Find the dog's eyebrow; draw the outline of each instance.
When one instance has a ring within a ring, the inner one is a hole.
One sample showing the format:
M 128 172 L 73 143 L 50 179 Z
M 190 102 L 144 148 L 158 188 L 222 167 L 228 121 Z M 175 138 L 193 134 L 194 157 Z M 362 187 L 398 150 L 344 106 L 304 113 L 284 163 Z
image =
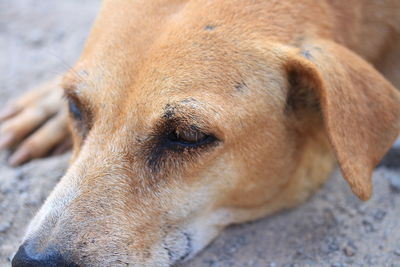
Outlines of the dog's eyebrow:
M 72 70 L 66 74 L 62 79 L 60 84 L 61 86 L 64 90 L 67 95 L 73 95 L 78 96 L 80 92 L 79 93 L 80 87 L 84 84 L 86 84 L 86 78 L 87 78 L 89 74 L 86 70 L 74 71 L 76 70 Z
M 78 82 L 77 83 L 76 79 L 72 78 L 67 75 L 62 80 L 60 85 L 64 90 L 66 95 L 75 95 L 77 94 Z
M 193 117 L 194 110 L 200 110 L 205 109 L 204 104 L 201 102 L 195 99 L 196 98 L 189 97 L 177 102 L 171 103 L 166 104 L 164 107 L 164 112 L 162 116 L 165 119 L 170 119 L 175 117 L 179 117 L 195 119 Z

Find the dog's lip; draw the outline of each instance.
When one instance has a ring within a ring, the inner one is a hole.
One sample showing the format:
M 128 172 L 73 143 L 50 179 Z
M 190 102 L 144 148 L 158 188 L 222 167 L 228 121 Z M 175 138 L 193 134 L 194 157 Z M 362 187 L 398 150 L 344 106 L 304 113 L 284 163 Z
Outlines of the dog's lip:
M 187 259 L 192 255 L 193 251 L 193 244 L 192 236 L 190 233 L 183 231 L 178 231 L 179 235 L 183 236 L 182 237 L 183 242 L 185 242 L 184 248 L 185 248 L 183 251 L 179 250 L 174 250 L 176 249 L 170 247 L 168 244 L 164 243 L 162 248 L 166 250 L 168 254 L 168 258 L 171 265 L 181 262 L 185 261 Z
M 183 261 L 189 257 L 193 249 L 192 248 L 192 238 L 190 234 L 186 232 L 183 232 L 184 237 L 185 235 L 186 241 L 186 249 L 184 254 L 180 257 L 178 261 Z

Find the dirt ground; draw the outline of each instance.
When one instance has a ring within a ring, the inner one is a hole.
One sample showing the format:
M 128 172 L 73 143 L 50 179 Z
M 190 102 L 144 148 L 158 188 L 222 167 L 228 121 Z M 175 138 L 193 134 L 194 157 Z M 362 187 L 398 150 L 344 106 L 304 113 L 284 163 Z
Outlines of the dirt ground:
M 250 223 L 229 227 L 209 246 L 191 261 L 181 266 L 265 266 L 269 267 L 320 266 L 342 267 L 347 266 L 400 266 L 400 142 L 397 143 L 383 163 L 374 173 L 374 196 L 369 202 L 361 202 L 354 197 L 337 170 L 328 182 L 310 201 L 298 208 Z M 99 0 L 0 0 L 0 108 L 7 100 L 19 95 L 33 86 L 68 69 L 77 58 L 99 5 Z M 66 169 L 69 155 L 37 160 L 18 168 L 10 168 L 6 163 L 8 152 L 0 152 L 0 266 L 8 266 L 29 221 Z

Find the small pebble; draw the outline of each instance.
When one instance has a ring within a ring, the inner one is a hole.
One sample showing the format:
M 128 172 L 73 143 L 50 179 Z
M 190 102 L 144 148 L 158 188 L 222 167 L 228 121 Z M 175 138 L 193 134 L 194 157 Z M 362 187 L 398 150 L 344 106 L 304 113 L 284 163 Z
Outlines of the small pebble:
M 10 255 L 12 256 L 8 256 L 7 259 L 9 262 L 12 262 L 12 260 L 14 256 L 15 255 Z
M 338 221 L 335 215 L 331 209 L 325 209 L 323 214 L 324 224 L 330 226 L 330 227 L 334 226 L 338 224 Z
M 400 256 L 400 249 L 398 249 L 394 251 L 394 254 L 398 256 Z
M 20 170 L 19 168 L 15 170 L 15 175 L 17 179 L 21 181 L 22 180 L 24 179 L 24 174 L 21 169 Z
M 296 258 L 302 258 L 300 257 L 304 256 L 304 250 L 305 249 L 301 248 L 297 250 L 296 251 L 293 257 Z
M 362 215 L 366 214 L 366 212 L 368 209 L 367 205 L 362 205 L 361 203 L 361 205 L 357 207 L 357 212 Z
M 3 222 L 1 225 L 0 223 L 0 233 L 4 233 L 5 232 L 11 227 L 11 223 L 10 221 L 5 221 L 7 222 Z
M 55 40 L 58 41 L 62 41 L 65 37 L 65 32 L 58 32 L 55 36 Z
M 218 262 L 213 259 L 209 259 L 211 260 L 206 260 L 204 263 L 211 267 L 217 267 L 219 266 Z
M 400 176 L 396 175 L 390 175 L 388 176 L 387 176 L 389 183 L 390 188 L 393 192 L 398 193 L 400 193 Z
M 228 252 L 232 254 L 236 252 L 237 250 L 237 248 L 233 246 L 234 247 L 230 247 L 228 250 Z
M 380 209 L 378 209 L 378 211 L 377 209 L 373 215 L 374 219 L 377 221 L 382 221 L 386 214 L 386 212 Z
M 369 221 L 367 220 L 363 220 L 362 223 L 366 232 L 368 233 L 376 231 L 375 230 L 374 225 Z
M 349 257 L 353 256 L 355 255 L 355 251 L 354 248 L 353 248 L 349 246 L 345 246 L 343 250 L 344 254 Z
M 44 37 L 45 37 L 43 32 L 39 31 L 33 31 L 31 32 L 25 36 L 25 39 L 31 46 L 36 47 L 40 46 L 42 45 L 44 41 Z
M 336 243 L 333 243 L 329 244 L 330 253 L 331 252 L 338 251 L 340 249 L 338 244 Z

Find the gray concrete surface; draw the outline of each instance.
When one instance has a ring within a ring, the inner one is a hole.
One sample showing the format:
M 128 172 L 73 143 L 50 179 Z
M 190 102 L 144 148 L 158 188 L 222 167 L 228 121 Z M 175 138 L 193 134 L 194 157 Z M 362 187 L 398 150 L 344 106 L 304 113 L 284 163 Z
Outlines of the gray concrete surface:
M 298 208 L 250 223 L 229 227 L 209 246 L 191 261 L 181 266 L 268 266 L 272 267 L 307 266 L 400 266 L 400 141 L 393 150 L 374 174 L 374 196 L 369 202 L 361 202 L 354 197 L 337 171 L 324 187 L 306 203 Z M 0 107 L 7 101 L 41 82 L 68 69 L 77 58 L 99 5 L 98 0 L 0 0 Z M 20 239 L 28 222 L 65 171 L 68 161 L 68 154 L 52 158 L 37 160 L 18 168 L 11 168 L 6 164 L 7 152 L 0 152 L 0 266 L 9 266 L 10 258 L 16 250 Z

